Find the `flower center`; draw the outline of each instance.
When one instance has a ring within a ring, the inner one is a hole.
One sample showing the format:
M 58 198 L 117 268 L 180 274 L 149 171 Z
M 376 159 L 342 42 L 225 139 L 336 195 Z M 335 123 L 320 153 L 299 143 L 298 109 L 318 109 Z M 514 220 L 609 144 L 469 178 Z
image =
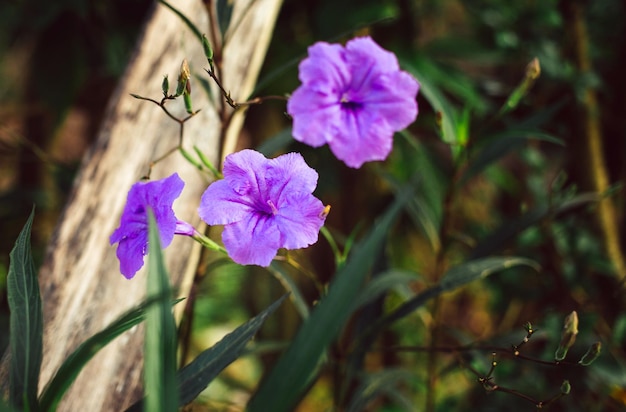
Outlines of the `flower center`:
M 273 215 L 277 215 L 278 214 L 278 210 L 272 200 L 267 200 L 267 203 L 271 210 L 271 212 Z
M 346 110 L 353 111 L 360 109 L 362 107 L 362 103 L 356 102 L 349 99 L 348 93 L 344 93 L 341 98 L 340 100 L 340 104 L 342 108 Z

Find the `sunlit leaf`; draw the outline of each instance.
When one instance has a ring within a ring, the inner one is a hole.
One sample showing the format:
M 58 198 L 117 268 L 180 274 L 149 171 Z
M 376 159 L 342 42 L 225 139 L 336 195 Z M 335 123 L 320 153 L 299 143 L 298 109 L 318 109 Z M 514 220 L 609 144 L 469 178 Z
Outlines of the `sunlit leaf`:
M 7 280 L 7 293 L 10 312 L 10 345 L 11 357 L 9 378 L 10 382 L 9 400 L 12 405 L 21 410 L 38 410 L 37 396 L 39 375 L 42 357 L 42 341 L 43 321 L 42 306 L 37 275 L 32 256 L 30 243 L 32 223 L 34 218 L 34 208 L 18 237 L 10 254 L 10 262 Z

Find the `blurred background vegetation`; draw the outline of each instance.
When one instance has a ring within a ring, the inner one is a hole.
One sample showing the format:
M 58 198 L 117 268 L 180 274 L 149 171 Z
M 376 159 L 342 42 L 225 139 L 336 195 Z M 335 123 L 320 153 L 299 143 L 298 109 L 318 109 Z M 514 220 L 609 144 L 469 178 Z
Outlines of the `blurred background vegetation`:
M 314 41 L 344 41 L 358 34 L 369 34 L 382 46 L 397 53 L 403 65 L 448 100 L 457 113 L 459 129 L 469 136 L 468 160 L 483 152 L 497 160 L 459 184 L 458 163 L 440 137 L 438 113 L 420 93 L 420 115 L 407 134 L 395 138 L 395 148 L 389 160 L 354 171 L 337 161 L 326 148 L 314 150 L 284 138 L 289 123 L 280 104 L 271 102 L 250 108 L 241 145 L 262 147 L 269 155 L 297 149 L 322 176 L 316 195 L 333 206 L 327 226 L 340 238 L 369 226 L 393 197 L 393 182 L 406 182 L 415 170 L 422 172 L 423 208 L 445 219 L 439 246 L 424 226 L 419 231 L 408 214 L 389 237 L 384 264 L 420 273 L 411 290 L 419 290 L 437 281 L 440 267 L 495 253 L 529 257 L 542 265 L 539 274 L 517 268 L 472 284 L 399 322 L 382 336 L 377 346 L 398 349 L 371 353 L 364 368 L 373 373 L 403 366 L 411 372 L 395 385 L 418 410 L 423 410 L 431 376 L 437 376 L 436 410 L 531 410 L 526 399 L 503 393 L 487 393 L 469 368 L 488 373 L 491 350 L 439 354 L 434 367 L 425 348 L 436 334 L 439 347 L 456 347 L 472 342 L 507 348 L 523 339 L 525 321 L 539 328 L 524 353 L 535 358 L 552 360 L 565 316 L 575 309 L 581 318 L 579 339 L 571 352 L 580 357 L 592 342 L 602 341 L 604 354 L 592 368 L 553 367 L 507 358 L 498 359 L 497 383 L 541 400 L 557 394 L 563 378 L 571 380 L 572 393 L 551 406 L 552 410 L 613 411 L 626 409 L 626 309 L 619 265 L 619 237 L 626 233 L 623 181 L 626 177 L 626 129 L 624 123 L 626 84 L 620 68 L 626 60 L 625 3 L 619 0 L 553 0 L 518 2 L 498 0 L 363 0 L 356 4 L 347 0 L 285 0 L 259 82 L 258 95 L 291 93 L 298 85 L 297 64 Z M 0 180 L 0 287 L 3 291 L 9 252 L 33 204 L 38 205 L 34 240 L 40 260 L 69 191 L 82 156 L 96 136 L 106 103 L 125 67 L 146 16 L 156 4 L 146 0 L 59 0 L 54 2 L 10 0 L 0 3 Z M 191 356 L 270 303 L 283 289 L 264 270 L 227 265 L 211 271 L 202 282 L 196 310 Z M 271 364 L 277 346 L 293 334 L 299 320 L 293 310 L 285 310 L 264 328 L 258 349 L 268 355 L 242 358 L 207 390 L 205 409 L 226 409 L 253 389 L 265 365 Z M 590 157 L 593 135 L 603 148 L 600 166 L 606 169 L 613 212 L 610 228 L 597 217 L 605 214 L 597 202 L 576 202 L 576 195 L 597 191 L 598 165 Z M 326 371 L 299 408 L 303 411 L 325 411 L 337 402 L 338 366 Z M 335 269 L 330 246 L 323 240 L 306 252 L 319 282 L 327 282 Z M 537 57 L 542 73 L 514 110 L 497 114 L 525 75 L 528 62 Z M 7 345 L 8 309 L 4 290 L 0 297 L 0 350 Z M 349 340 L 348 331 L 332 350 L 330 365 L 341 365 Z M 387 411 L 403 410 L 390 397 L 381 397 L 363 409 Z M 320 296 L 311 281 L 296 278 L 312 302 Z M 516 138 L 507 131 L 534 131 L 539 138 Z M 381 307 L 393 306 L 395 296 L 391 293 Z

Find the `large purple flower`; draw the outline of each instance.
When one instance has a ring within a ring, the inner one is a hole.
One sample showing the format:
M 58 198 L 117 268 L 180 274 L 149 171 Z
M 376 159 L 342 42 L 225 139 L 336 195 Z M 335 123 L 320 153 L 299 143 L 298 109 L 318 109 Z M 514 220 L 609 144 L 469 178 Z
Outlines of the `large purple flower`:
M 199 215 L 208 225 L 225 225 L 222 236 L 225 248 L 230 256 L 236 263 L 268 266 L 280 248 L 295 249 L 306 247 L 316 242 L 318 238 L 318 233 L 326 217 L 324 204 L 311 194 L 316 187 L 318 176 L 317 172 L 308 166 L 301 155 L 297 153 L 289 153 L 273 159 L 267 159 L 261 154 L 252 150 L 245 150 L 226 156 L 223 171 L 224 179 L 212 183 L 203 194 L 199 209 Z
M 299 75 L 302 85 L 295 90 L 288 102 L 287 111 L 293 118 L 293 135 L 295 139 L 315 147 L 328 143 L 333 153 L 349 167 L 358 168 L 367 161 L 384 160 L 391 151 L 394 132 L 404 129 L 414 121 L 418 112 L 416 97 L 419 85 L 411 75 L 399 69 L 398 62 L 394 54 L 381 48 L 369 36 L 351 40 L 344 46 L 319 42 L 308 48 L 309 57 L 299 64 Z
M 167 178 L 155 181 L 139 182 L 133 185 L 128 193 L 127 202 L 123 211 L 119 228 L 114 231 L 110 238 L 111 245 L 119 242 L 117 250 L 117 256 L 120 262 L 120 271 L 128 279 L 132 278 L 144 263 L 143 257 L 148 253 L 148 217 L 147 210 L 151 208 L 155 216 L 162 248 L 169 246 L 175 234 L 192 236 L 195 231 L 191 225 L 177 219 L 172 208 L 173 201 L 179 197 L 184 186 L 182 179 L 176 173 Z

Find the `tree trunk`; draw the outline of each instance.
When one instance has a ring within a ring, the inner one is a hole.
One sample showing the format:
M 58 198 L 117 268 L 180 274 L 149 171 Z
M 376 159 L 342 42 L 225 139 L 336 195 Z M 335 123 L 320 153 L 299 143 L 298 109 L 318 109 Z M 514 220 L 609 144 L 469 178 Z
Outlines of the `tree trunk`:
M 232 152 L 242 121 L 232 121 L 226 133 L 228 140 L 221 144 L 221 120 L 215 108 L 219 106 L 216 90 L 212 103 L 193 74 L 209 79 L 203 69 L 208 67 L 200 42 L 179 17 L 159 3 L 149 18 L 133 59 L 112 98 L 95 144 L 85 158 L 67 205 L 52 238 L 39 277 L 44 308 L 44 350 L 40 384 L 40 391 L 69 354 L 83 341 L 105 327 L 122 313 L 140 302 L 145 294 L 145 267 L 130 281 L 120 274 L 114 247 L 109 244 L 109 237 L 118 224 L 129 188 L 147 173 L 150 162 L 178 144 L 178 124 L 170 119 L 154 104 L 132 98 L 131 93 L 160 100 L 162 75 L 168 74 L 174 90 L 182 58 L 187 58 L 191 67 L 194 109 L 202 111 L 185 124 L 184 145 L 191 153 L 195 144 L 215 163 L 220 159 L 219 147 Z M 60 405 L 59 411 L 122 411 L 142 396 L 143 329 L 139 327 L 127 332 L 100 351 L 80 374 Z M 244 100 L 252 90 L 267 48 L 280 5 L 280 0 L 235 0 L 231 29 L 236 26 L 224 49 L 223 83 L 234 99 Z M 201 228 L 197 212 L 200 196 L 210 182 L 176 152 L 154 166 L 151 176 L 154 180 L 177 172 L 186 183 L 183 193 L 173 206 L 178 218 Z M 172 282 L 180 297 L 188 294 L 200 254 L 200 247 L 188 237 L 176 237 L 164 253 Z M 193 21 L 200 30 L 210 31 L 208 14 L 202 1 L 176 0 L 171 3 Z M 184 108 L 181 100 L 168 102 L 168 109 L 184 118 Z

